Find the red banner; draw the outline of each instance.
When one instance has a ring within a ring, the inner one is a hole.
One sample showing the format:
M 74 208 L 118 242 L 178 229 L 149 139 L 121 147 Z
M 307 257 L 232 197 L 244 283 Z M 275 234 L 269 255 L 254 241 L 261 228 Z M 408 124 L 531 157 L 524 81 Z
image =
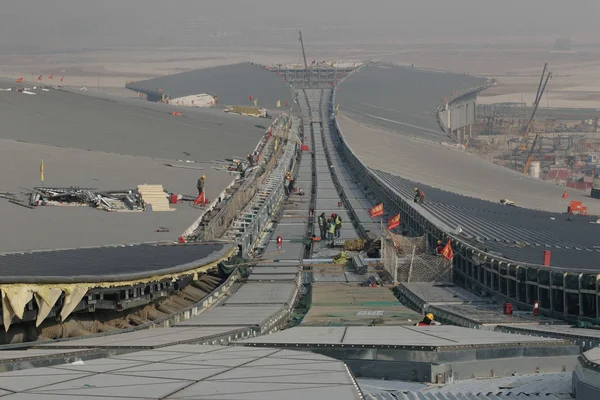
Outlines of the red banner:
M 400 226 L 400 213 L 397 214 L 389 219 L 388 218 L 387 226 L 388 230 L 391 230 L 395 228 Z
M 380 216 L 382 216 L 384 212 L 382 203 L 380 203 L 369 210 L 370 217 L 373 218 Z
M 453 255 L 453 250 L 451 246 L 451 242 L 449 238 L 448 241 L 444 248 L 442 249 L 441 253 L 446 259 L 451 260 L 452 260 L 454 253 Z
M 15 83 L 22 83 L 24 79 L 25 78 L 21 77 L 15 81 L 17 82 Z

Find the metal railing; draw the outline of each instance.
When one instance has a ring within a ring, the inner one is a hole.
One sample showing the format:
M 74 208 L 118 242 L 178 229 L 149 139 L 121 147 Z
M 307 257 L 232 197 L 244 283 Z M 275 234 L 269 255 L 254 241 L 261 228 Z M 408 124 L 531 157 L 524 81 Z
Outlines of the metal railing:
M 269 174 L 275 167 L 279 158 L 283 152 L 283 147 L 279 146 L 274 152 L 267 163 L 262 169 L 255 173 L 256 178 L 244 181 L 228 200 L 221 210 L 205 224 L 200 226 L 195 233 L 200 240 L 210 240 L 220 238 L 223 236 L 238 214 L 256 195 L 262 185 Z M 274 133 L 264 147 L 273 148 L 279 134 L 289 128 L 290 122 L 288 118 L 283 126 L 275 127 Z

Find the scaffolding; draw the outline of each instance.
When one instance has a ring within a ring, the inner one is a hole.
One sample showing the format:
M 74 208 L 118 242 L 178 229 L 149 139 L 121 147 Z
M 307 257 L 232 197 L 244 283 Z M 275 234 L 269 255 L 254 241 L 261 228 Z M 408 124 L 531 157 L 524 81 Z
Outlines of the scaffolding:
M 382 240 L 381 258 L 385 269 L 389 274 L 394 285 L 406 282 L 451 282 L 452 274 L 452 263 L 444 257 L 440 255 L 429 254 L 428 250 L 429 248 L 426 236 L 416 237 L 405 237 L 388 232 L 383 235 Z

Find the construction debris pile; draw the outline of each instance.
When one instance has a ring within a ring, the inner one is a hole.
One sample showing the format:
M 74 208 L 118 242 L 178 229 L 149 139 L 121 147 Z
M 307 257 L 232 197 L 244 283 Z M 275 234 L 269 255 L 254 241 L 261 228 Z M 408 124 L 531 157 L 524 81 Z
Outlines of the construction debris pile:
M 0 192 L 0 198 L 5 199 L 12 203 L 23 207 L 32 209 L 39 206 L 87 206 L 106 211 L 172 211 L 169 205 L 169 199 L 175 196 L 164 191 L 162 185 L 139 185 L 137 189 L 129 190 L 99 191 L 94 188 L 66 187 L 61 188 L 41 187 L 36 187 L 31 190 L 20 193 Z M 177 195 L 177 200 L 190 200 L 184 198 L 185 196 Z
M 29 195 L 29 206 L 89 206 L 107 211 L 144 211 L 144 203 L 141 196 L 138 192 L 133 190 L 111 191 L 100 192 L 93 188 L 81 188 L 77 187 L 61 188 L 57 188 L 35 187 Z

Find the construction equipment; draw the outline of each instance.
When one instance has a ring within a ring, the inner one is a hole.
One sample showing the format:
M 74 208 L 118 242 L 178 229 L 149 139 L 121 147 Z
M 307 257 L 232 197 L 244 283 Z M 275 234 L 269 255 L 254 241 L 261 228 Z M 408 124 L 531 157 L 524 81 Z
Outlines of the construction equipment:
M 520 143 L 518 147 L 517 152 L 523 152 L 527 151 L 527 143 L 529 138 L 529 134 L 533 131 L 535 122 L 534 118 L 538 108 L 542 96 L 545 89 L 544 77 L 546 77 L 546 84 L 551 74 L 550 72 L 546 75 L 547 67 L 547 63 L 545 63 L 537 90 L 536 96 L 534 102 L 534 106 L 531 115 L 527 124 Z
M 306 74 L 305 78 L 308 82 L 307 88 L 311 86 L 311 80 L 310 71 L 307 62 L 303 40 L 301 31 L 299 31 L 299 38 L 301 46 L 302 51 Z
M 530 149 L 527 157 L 523 171 L 527 175 L 533 159 L 535 148 L 540 135 L 539 131 L 535 135 Z M 544 92 L 549 79 L 551 78 L 552 74 L 550 71 L 546 76 L 545 81 L 537 98 L 538 103 L 535 105 L 533 113 L 537 110 L 538 105 Z M 526 139 L 525 142 L 526 145 Z
M 269 116 L 266 109 L 257 107 L 245 106 L 229 106 L 223 111 L 230 113 L 234 113 L 239 114 L 245 116 L 249 116 L 263 118 L 269 118 Z

